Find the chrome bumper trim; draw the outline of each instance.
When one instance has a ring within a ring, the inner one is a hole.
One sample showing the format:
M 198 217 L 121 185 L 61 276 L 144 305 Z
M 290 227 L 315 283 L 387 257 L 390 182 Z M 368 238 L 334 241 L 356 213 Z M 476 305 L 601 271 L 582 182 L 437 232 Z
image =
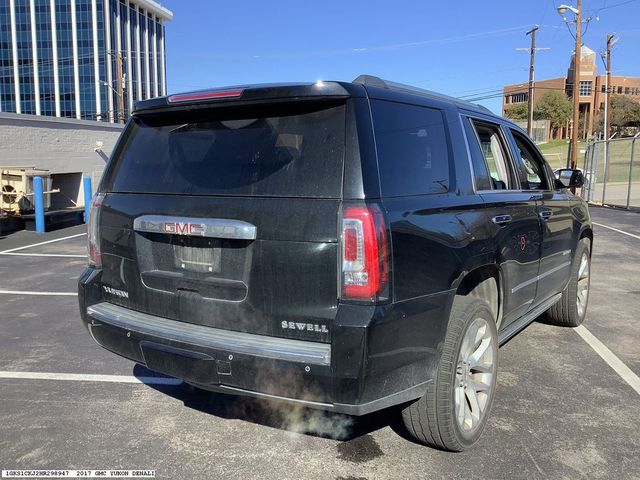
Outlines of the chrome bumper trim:
M 331 345 L 327 344 L 253 334 L 220 329 L 187 323 L 163 318 L 139 312 L 105 302 L 87 307 L 87 313 L 89 317 L 104 323 L 131 331 L 175 341 L 231 352 L 285 361 L 298 362 L 315 365 L 329 366 L 331 362 Z

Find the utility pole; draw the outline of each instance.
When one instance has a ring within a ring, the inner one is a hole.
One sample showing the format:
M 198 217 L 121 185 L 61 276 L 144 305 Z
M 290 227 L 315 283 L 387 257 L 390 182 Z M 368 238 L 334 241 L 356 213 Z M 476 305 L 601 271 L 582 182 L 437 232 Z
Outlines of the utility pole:
M 534 68 L 536 44 L 536 33 L 540 26 L 536 25 L 525 34 L 530 35 L 531 39 L 530 54 L 529 81 L 528 94 L 528 107 L 527 128 L 527 132 L 532 139 L 533 137 L 533 125 L 534 83 Z
M 536 48 L 536 33 L 540 26 L 535 25 L 532 29 L 526 32 L 526 35 L 531 35 L 531 44 L 530 48 L 516 48 L 517 51 L 526 51 L 530 53 L 529 81 L 528 86 L 528 104 L 527 127 L 527 132 L 532 139 L 533 137 L 533 115 L 534 93 L 534 74 L 535 52 L 543 50 L 549 50 L 549 48 Z
M 614 34 L 607 34 L 606 49 L 606 60 L 605 103 L 604 110 L 605 108 L 604 117 L 604 134 L 605 140 L 608 140 L 610 133 L 610 120 L 609 116 L 610 112 L 611 66 L 611 48 L 615 42 L 613 42 Z
M 124 108 L 124 87 L 125 77 L 123 73 L 123 55 L 119 52 L 106 52 L 115 58 L 116 64 L 116 75 L 117 85 L 115 91 L 117 98 L 117 117 L 119 123 L 125 123 L 126 118 Z M 107 84 L 112 90 L 114 88 Z
M 606 184 L 609 180 L 609 151 L 610 127 L 610 103 L 611 81 L 611 50 L 616 41 L 613 40 L 615 34 L 607 34 L 606 49 L 606 69 L 605 92 L 604 121 L 604 145 L 603 143 L 604 150 L 605 176 L 605 181 L 603 189 L 603 204 L 604 202 L 604 193 L 606 188 Z
M 123 63 L 123 59 L 122 55 L 119 51 L 116 55 L 117 79 L 117 97 L 118 117 L 119 123 L 125 123 L 124 98 L 124 84 Z
M 573 123 L 571 145 L 570 168 L 575 169 L 577 164 L 578 150 L 579 126 L 579 97 L 580 75 L 581 47 L 582 13 L 582 0 L 577 0 L 576 25 L 574 64 L 573 93 Z

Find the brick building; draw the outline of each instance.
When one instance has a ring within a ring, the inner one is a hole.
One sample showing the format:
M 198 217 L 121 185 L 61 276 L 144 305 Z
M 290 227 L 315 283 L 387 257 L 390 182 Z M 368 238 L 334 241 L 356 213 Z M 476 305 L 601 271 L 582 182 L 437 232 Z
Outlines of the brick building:
M 579 91 L 580 99 L 580 137 L 585 139 L 598 133 L 598 117 L 604 109 L 605 95 L 606 75 L 598 75 L 597 70 L 596 53 L 584 45 L 581 50 Z M 534 82 L 534 105 L 543 96 L 545 92 L 553 90 L 565 92 L 570 98 L 573 93 L 573 82 L 574 60 L 572 56 L 567 76 L 538 81 Z M 625 95 L 640 103 L 640 77 L 625 77 L 612 75 L 610 89 L 612 95 Z M 506 85 L 503 89 L 503 100 L 502 111 L 503 115 L 512 105 L 528 102 L 528 83 Z M 569 124 L 566 127 L 555 133 L 554 137 L 559 137 L 563 138 L 569 136 Z

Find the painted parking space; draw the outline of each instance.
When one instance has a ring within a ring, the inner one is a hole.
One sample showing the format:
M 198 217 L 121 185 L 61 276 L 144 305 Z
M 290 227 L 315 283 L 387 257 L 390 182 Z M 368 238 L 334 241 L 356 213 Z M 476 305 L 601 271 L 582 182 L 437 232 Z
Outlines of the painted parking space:
M 7 256 L 0 255 L 0 291 L 29 291 L 35 294 L 43 292 L 76 292 L 78 276 L 86 264 L 86 258 L 48 257 L 37 257 L 31 256 L 27 257 Z
M 636 375 L 640 375 L 640 324 L 636 306 L 640 298 L 640 285 L 638 281 L 640 272 L 640 240 L 597 225 L 594 226 L 595 237 L 593 253 L 591 289 L 588 313 L 583 325 L 588 329 L 627 365 Z M 640 214 L 624 212 L 624 222 L 619 220 L 620 212 L 606 210 L 599 208 L 591 208 L 593 222 L 626 231 L 636 231 L 629 229 L 629 224 L 633 219 L 640 228 Z
M 550 478 L 635 478 L 640 470 L 640 460 L 634 451 L 638 442 L 640 397 L 631 384 L 574 330 L 535 323 L 501 349 L 497 397 L 487 430 L 478 445 L 464 454 L 449 454 L 420 446 L 401 437 L 392 409 L 356 419 L 282 404 L 203 392 L 162 378 L 97 346 L 80 322 L 76 297 L 26 295 L 43 287 L 72 294 L 86 259 L 78 257 L 23 256 L 0 255 L 0 267 L 17 271 L 14 285 L 26 294 L 0 294 L 0 467 L 5 468 L 129 468 L 156 469 L 157 478 Z M 640 262 L 640 241 L 606 228 L 596 229 L 591 300 L 585 328 L 637 376 L 640 332 L 635 321 L 635 278 Z M 81 236 L 16 250 L 24 253 L 82 255 L 87 237 Z M 607 217 L 607 210 L 593 209 L 594 221 L 617 228 L 629 228 L 625 223 Z M 23 246 L 39 242 L 24 238 Z M 631 218 L 640 226 L 640 215 Z
M 30 231 L 20 231 L 10 235 L 0 234 L 0 252 L 7 252 L 28 250 L 36 247 L 55 243 L 61 245 L 68 240 L 86 238 L 86 225 L 80 225 L 73 227 L 40 234 Z

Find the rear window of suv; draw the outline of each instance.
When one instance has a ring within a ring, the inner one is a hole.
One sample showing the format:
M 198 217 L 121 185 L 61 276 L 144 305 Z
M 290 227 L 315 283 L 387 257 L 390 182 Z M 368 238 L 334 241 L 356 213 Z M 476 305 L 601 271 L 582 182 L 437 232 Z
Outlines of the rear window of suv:
M 106 174 L 104 187 L 107 192 L 134 193 L 334 198 L 341 196 L 345 133 L 345 105 L 328 105 L 314 103 L 243 110 L 215 109 L 138 117 L 133 118 L 113 158 L 112 164 Z

